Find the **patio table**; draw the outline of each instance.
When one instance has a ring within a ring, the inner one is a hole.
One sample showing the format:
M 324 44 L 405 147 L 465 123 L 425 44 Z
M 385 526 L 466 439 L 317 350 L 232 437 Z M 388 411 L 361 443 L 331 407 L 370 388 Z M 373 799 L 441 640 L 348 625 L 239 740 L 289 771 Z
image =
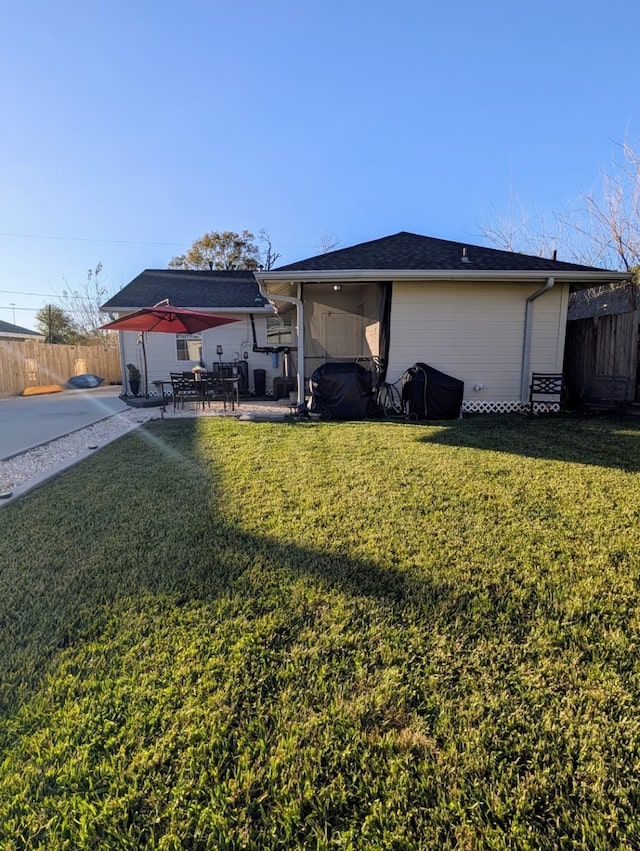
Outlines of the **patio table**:
M 214 384 L 219 384 L 222 390 L 222 399 L 225 413 L 227 409 L 227 404 L 230 404 L 232 412 L 237 404 L 239 408 L 239 388 L 240 376 L 236 376 L 215 380 Z M 204 406 L 207 397 L 207 393 L 211 387 L 211 382 L 205 374 L 201 379 L 185 375 L 182 380 L 192 383 L 194 388 L 198 391 L 199 395 L 198 401 Z M 161 395 L 162 401 L 162 414 L 166 413 L 166 400 L 165 387 L 168 387 L 171 393 L 173 390 L 173 383 L 171 379 L 157 379 L 150 382 L 157 388 Z

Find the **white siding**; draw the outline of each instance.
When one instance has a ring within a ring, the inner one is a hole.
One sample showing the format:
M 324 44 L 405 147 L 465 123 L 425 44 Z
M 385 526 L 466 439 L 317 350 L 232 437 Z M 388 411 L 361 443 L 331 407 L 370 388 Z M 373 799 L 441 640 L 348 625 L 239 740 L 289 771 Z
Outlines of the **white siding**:
M 202 332 L 203 360 L 207 368 L 219 360 L 215 348 L 219 343 L 223 348 L 222 361 L 234 361 L 234 353 L 238 353 L 241 360 L 245 350 L 249 352 L 248 368 L 249 388 L 254 389 L 253 369 L 264 369 L 266 373 L 266 382 L 267 392 L 271 391 L 273 378 L 282 375 L 282 361 L 279 355 L 278 368 L 272 368 L 272 354 L 253 352 L 253 337 L 249 315 L 237 315 L 238 321 Z M 158 333 L 149 332 L 146 336 L 146 347 L 149 383 L 149 393 L 155 392 L 153 380 L 168 380 L 170 372 L 189 371 L 196 361 L 179 361 L 177 357 L 176 338 L 174 334 Z M 133 361 L 143 374 L 141 346 L 138 342 L 138 332 L 122 332 L 124 365 Z M 255 315 L 255 324 L 258 345 L 266 345 L 266 321 L 264 315 Z
M 393 285 L 388 381 L 396 381 L 407 368 L 418 362 L 423 362 L 465 381 L 465 399 L 482 400 L 518 400 L 520 393 L 526 299 L 540 288 L 540 284 L 428 282 L 420 283 L 397 283 Z M 566 287 L 558 284 L 534 302 L 530 367 L 532 371 L 560 372 L 562 368 L 567 299 Z M 483 384 L 482 390 L 473 391 L 474 384 Z

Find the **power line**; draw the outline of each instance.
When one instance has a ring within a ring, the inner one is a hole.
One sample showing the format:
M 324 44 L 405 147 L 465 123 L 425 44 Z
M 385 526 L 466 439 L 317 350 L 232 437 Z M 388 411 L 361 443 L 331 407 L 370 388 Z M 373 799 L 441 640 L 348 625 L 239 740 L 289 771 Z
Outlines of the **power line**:
M 27 308 L 15 306 L 0 306 L 0 310 L 8 310 L 6 311 L 12 310 L 30 312 L 36 312 L 41 308 Z
M 28 234 L 18 233 L 0 232 L 0 237 L 5 237 L 31 239 L 38 239 L 64 241 L 89 242 L 111 244 L 143 245 L 156 246 L 183 246 L 185 243 L 124 240 L 108 239 L 81 237 L 71 237 L 36 234 Z
M 51 292 L 46 294 L 42 293 L 38 293 L 18 291 L 12 291 L 8 290 L 0 289 L 0 293 L 29 296 L 44 297 L 49 298 L 54 296 Z
M 18 291 L 13 291 L 0 289 L 0 293 L 25 296 L 41 297 L 54 300 L 57 299 L 68 299 L 93 300 L 93 296 L 85 296 L 69 292 L 63 292 L 62 296 L 56 293 L 38 293 Z
M 184 247 L 185 242 L 153 241 L 148 241 L 117 239 L 109 239 L 88 237 L 70 236 L 72 237 L 41 234 L 28 234 L 22 233 L 0 232 L 0 237 L 4 237 L 26 239 L 36 239 L 60 241 L 91 242 L 95 243 L 112 244 L 160 246 Z M 317 248 L 317 245 L 309 243 L 310 244 L 281 244 L 273 246 L 276 248 Z

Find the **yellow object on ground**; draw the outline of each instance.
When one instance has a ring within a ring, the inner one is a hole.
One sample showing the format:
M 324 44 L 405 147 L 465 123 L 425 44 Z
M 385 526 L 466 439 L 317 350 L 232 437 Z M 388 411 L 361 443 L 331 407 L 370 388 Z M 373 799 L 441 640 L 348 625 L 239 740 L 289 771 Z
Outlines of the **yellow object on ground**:
M 47 394 L 53 393 L 62 392 L 63 388 L 59 385 L 52 385 L 36 386 L 25 388 L 21 395 L 24 396 Z

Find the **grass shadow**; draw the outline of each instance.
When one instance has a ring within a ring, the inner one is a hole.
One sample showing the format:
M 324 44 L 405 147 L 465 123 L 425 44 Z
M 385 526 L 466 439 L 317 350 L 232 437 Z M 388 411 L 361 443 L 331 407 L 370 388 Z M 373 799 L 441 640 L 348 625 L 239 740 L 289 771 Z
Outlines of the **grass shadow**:
M 0 590 L 3 602 L 0 614 L 0 711 L 28 692 L 59 653 L 96 636 L 120 601 L 156 597 L 180 606 L 195 601 L 202 603 L 233 595 L 244 597 L 255 615 L 261 605 L 274 606 L 274 599 L 286 606 L 287 585 L 301 577 L 355 598 L 368 598 L 390 608 L 415 602 L 415 588 L 405 572 L 344 554 L 277 540 L 277 536 L 253 533 L 224 517 L 224 484 L 217 464 L 199 459 L 202 438 L 198 419 L 150 423 L 5 509 L 0 517 Z M 37 532 L 31 519 L 37 517 Z M 423 576 L 421 589 L 428 584 Z
M 606 417 L 590 418 L 530 418 L 519 415 L 488 416 L 478 414 L 440 427 L 418 439 L 422 442 L 461 448 L 477 449 L 539 459 L 598 466 L 632 472 L 640 472 L 640 424 L 635 418 L 615 419 Z
M 389 426 L 382 424 L 262 425 L 194 420 L 149 423 L 8 508 L 0 516 L 0 747 L 6 754 L 0 779 L 0 817 L 9 812 L 14 835 L 28 825 L 30 837 L 64 836 L 65 846 L 130 848 L 342 847 L 348 831 L 354 848 L 409 847 L 463 847 L 499 824 L 507 848 L 521 844 L 524 826 L 535 825 L 526 847 L 579 846 L 586 817 L 604 848 L 611 833 L 611 784 L 594 803 L 592 771 L 609 769 L 602 748 L 612 742 L 620 793 L 627 796 L 637 773 L 637 749 L 629 746 L 629 719 L 638 694 L 633 659 L 638 599 L 637 538 L 624 532 L 634 506 L 620 497 L 627 477 L 573 469 L 563 481 L 540 465 L 489 461 L 474 467 L 472 453 L 441 450 L 435 444 L 513 452 L 522 421 L 490 426 L 471 421 L 445 426 Z M 571 511 L 566 507 L 586 479 L 595 479 L 596 498 Z M 521 551 L 555 520 L 557 533 L 544 550 Z M 596 742 L 593 761 L 574 771 L 576 752 L 587 739 Z M 478 486 L 478 467 L 497 467 L 489 486 Z M 366 522 L 379 524 L 364 547 L 358 535 Z M 529 498 L 529 472 L 536 467 L 539 491 Z M 609 508 L 614 498 L 628 514 L 620 522 Z M 551 457 L 539 439 L 529 457 Z M 602 705 L 614 682 L 611 719 Z M 582 521 L 591 512 L 600 511 L 590 531 Z M 637 810 L 632 799 L 619 823 Z

